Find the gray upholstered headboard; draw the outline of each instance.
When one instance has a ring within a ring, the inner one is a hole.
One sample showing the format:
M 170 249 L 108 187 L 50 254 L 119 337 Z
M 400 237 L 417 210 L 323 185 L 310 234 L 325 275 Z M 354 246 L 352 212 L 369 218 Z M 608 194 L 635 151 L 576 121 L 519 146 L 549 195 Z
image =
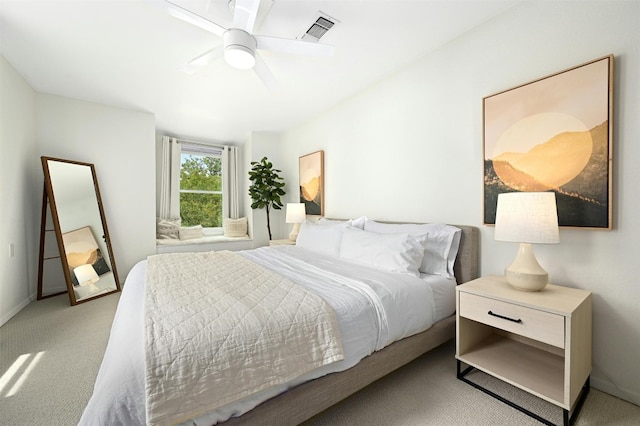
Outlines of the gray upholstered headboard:
M 480 233 L 477 227 L 462 225 L 454 225 L 462 230 L 462 234 L 457 257 L 454 266 L 454 271 L 458 284 L 461 284 L 470 281 L 479 277 L 479 243 Z

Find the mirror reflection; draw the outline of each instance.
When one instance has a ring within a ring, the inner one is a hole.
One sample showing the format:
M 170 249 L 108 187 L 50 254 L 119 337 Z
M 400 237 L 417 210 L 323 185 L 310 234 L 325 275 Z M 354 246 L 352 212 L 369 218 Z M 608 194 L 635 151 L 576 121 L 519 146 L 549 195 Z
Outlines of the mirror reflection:
M 45 176 L 45 186 L 64 273 L 71 303 L 74 304 L 117 291 L 121 288 L 117 275 L 107 228 L 94 169 L 92 164 L 42 157 L 43 168 Z

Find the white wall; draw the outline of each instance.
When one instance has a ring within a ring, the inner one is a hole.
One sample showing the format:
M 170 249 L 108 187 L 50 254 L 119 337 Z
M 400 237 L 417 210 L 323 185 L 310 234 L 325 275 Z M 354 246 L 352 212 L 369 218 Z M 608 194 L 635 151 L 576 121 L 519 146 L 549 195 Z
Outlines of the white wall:
M 495 93 L 609 54 L 615 55 L 614 158 L 614 231 L 561 229 L 561 245 L 536 247 L 536 253 L 554 283 L 593 291 L 593 386 L 640 405 L 640 371 L 636 363 L 640 350 L 640 265 L 638 261 L 640 225 L 634 213 L 640 209 L 640 192 L 636 187 L 640 174 L 637 162 L 640 157 L 640 104 L 640 2 L 526 2 L 458 39 L 367 91 L 284 135 L 281 151 L 282 165 L 289 182 L 296 177 L 298 156 L 320 149 L 325 149 L 326 216 L 347 218 L 365 215 L 376 219 L 458 223 L 478 226 L 481 230 L 481 266 L 483 274 L 500 274 L 515 255 L 515 244 L 493 242 L 493 227 L 482 226 L 482 97 Z M 289 192 L 286 200 L 295 201 L 295 193 Z
M 43 176 L 40 156 L 48 156 L 91 163 L 95 166 L 120 280 L 123 282 L 131 267 L 138 261 L 155 252 L 155 149 L 154 145 L 155 123 L 153 114 L 116 108 L 45 94 L 36 93 L 0 54 L 0 185 L 0 326 L 35 298 L 37 289 L 38 255 Z M 13 258 L 9 255 L 13 243 Z M 53 268 L 54 272 L 61 273 L 61 269 Z
M 37 277 L 37 255 L 38 245 L 34 246 L 34 240 L 39 234 L 39 227 L 33 227 L 39 211 L 34 201 L 33 192 L 37 185 L 32 165 L 36 156 L 35 108 L 36 96 L 34 91 L 6 60 L 0 55 L 0 288 L 0 326 L 30 302 L 30 296 L 34 294 Z M 42 196 L 42 185 L 37 192 Z M 13 245 L 13 256 L 10 251 L 10 245 Z
M 154 114 L 117 108 L 46 94 L 37 94 L 37 129 L 38 151 L 33 161 L 39 165 L 39 156 L 44 155 L 52 157 L 75 160 L 94 164 L 106 217 L 119 276 L 122 284 L 133 264 L 155 253 L 155 122 Z

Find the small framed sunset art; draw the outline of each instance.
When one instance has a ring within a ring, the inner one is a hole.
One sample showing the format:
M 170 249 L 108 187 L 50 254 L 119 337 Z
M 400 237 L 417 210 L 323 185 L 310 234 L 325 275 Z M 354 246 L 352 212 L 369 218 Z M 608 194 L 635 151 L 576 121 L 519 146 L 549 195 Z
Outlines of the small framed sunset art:
M 111 271 L 101 251 L 90 226 L 87 226 L 82 228 L 62 234 L 62 238 L 73 285 L 76 286 L 83 284 L 77 279 L 77 274 L 76 269 L 83 265 L 91 265 L 98 277 Z
M 299 175 L 300 203 L 305 203 L 306 215 L 324 215 L 324 151 L 321 150 L 299 157 Z
M 505 91 L 483 98 L 484 216 L 484 224 L 494 224 L 498 194 L 508 192 L 555 192 L 557 201 L 559 226 L 605 229 L 612 229 L 612 142 L 613 59 L 610 55 Z

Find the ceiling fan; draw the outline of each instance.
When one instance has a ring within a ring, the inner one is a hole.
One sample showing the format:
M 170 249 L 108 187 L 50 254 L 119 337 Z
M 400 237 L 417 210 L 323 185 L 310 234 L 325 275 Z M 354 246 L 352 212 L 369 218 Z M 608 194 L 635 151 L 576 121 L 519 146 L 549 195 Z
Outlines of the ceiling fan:
M 233 67 L 239 69 L 252 69 L 269 89 L 275 89 L 277 85 L 276 79 L 256 50 L 267 50 L 286 53 L 329 57 L 333 55 L 334 46 L 313 42 L 260 35 L 256 35 L 252 33 L 260 5 L 260 0 L 230 0 L 230 4 L 235 3 L 233 7 L 233 21 L 230 27 L 226 28 L 187 9 L 169 0 L 162 0 L 156 5 L 161 5 L 171 15 L 223 38 L 223 44 L 208 51 L 189 61 L 185 66 L 185 72 L 193 73 L 216 58 L 223 56 L 226 62 Z

